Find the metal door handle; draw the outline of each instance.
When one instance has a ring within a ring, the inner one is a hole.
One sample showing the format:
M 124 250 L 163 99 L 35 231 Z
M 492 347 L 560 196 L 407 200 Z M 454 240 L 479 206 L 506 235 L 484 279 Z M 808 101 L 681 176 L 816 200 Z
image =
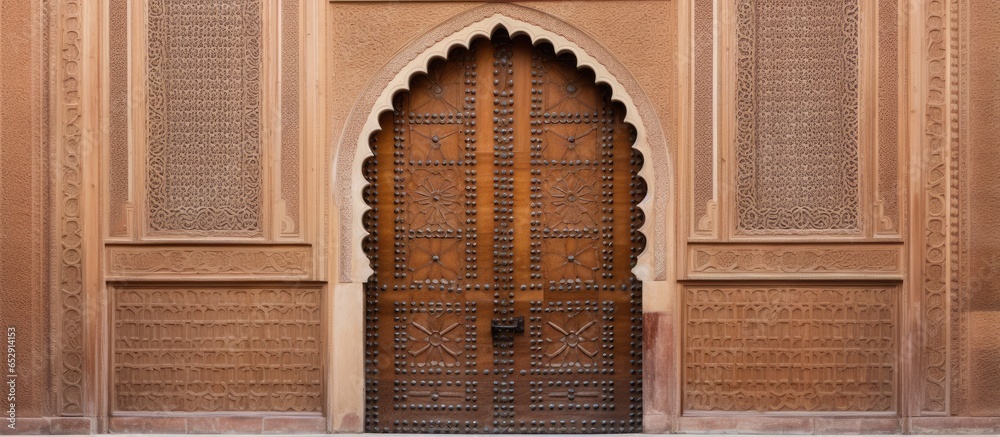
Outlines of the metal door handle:
M 491 322 L 491 332 L 493 337 L 495 338 L 499 336 L 503 333 L 524 333 L 524 316 L 519 316 L 515 317 L 500 319 L 493 319 Z M 503 323 L 509 320 L 512 323 L 507 324 Z

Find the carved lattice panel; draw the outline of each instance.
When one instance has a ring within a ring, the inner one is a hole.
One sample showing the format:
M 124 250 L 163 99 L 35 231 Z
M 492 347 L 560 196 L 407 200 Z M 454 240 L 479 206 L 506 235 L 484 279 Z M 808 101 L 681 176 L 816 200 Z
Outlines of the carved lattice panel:
M 394 112 L 381 117 L 383 131 L 370 142 L 375 156 L 366 163 L 368 213 L 366 249 L 376 272 L 367 285 L 367 430 L 383 432 L 628 432 L 641 430 L 641 286 L 630 271 L 643 247 L 637 204 L 646 193 L 637 173 L 643 160 L 631 148 L 635 131 L 623 121 L 624 111 L 612 104 L 609 90 L 594 83 L 593 72 L 576 69 L 574 58 L 556 56 L 550 47 L 532 47 L 529 41 L 501 35 L 474 42 L 472 49 L 455 49 L 446 60 L 432 64 L 427 74 L 412 79 L 410 90 L 396 97 Z M 517 317 L 524 317 L 524 332 L 492 331 L 491 324 L 515 326 Z
M 859 147 L 859 0 L 737 0 L 737 71 L 736 198 L 737 232 L 744 234 L 826 233 L 853 234 L 860 232 Z
M 168 412 L 278 411 L 283 412 L 321 412 L 322 402 L 320 339 L 320 290 L 285 288 L 217 288 L 128 287 L 115 290 L 112 328 L 113 410 L 127 412 L 147 411 Z
M 729 286 L 687 288 L 684 295 L 684 411 L 742 411 L 765 412 L 810 411 L 843 412 L 892 412 L 897 410 L 898 374 L 898 289 L 894 287 L 748 287 Z
M 208 2 L 197 0 L 149 0 L 148 44 L 147 183 L 147 226 L 150 234 L 241 236 L 259 236 L 263 233 L 262 212 L 261 77 L 262 24 L 260 0 L 227 0 Z

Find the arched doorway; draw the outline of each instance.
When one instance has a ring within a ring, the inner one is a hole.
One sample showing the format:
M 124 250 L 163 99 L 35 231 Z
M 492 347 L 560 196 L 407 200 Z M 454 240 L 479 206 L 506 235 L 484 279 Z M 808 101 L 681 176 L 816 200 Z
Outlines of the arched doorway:
M 366 430 L 394 432 L 483 432 L 536 433 L 633 432 L 642 430 L 642 283 L 631 273 L 646 242 L 639 230 L 644 219 L 639 204 L 646 195 L 645 182 L 638 175 L 644 157 L 632 148 L 636 130 L 624 121 L 624 106 L 612 101 L 609 87 L 595 83 L 594 72 L 578 68 L 573 54 L 556 54 L 550 44 L 533 45 L 527 37 L 511 37 L 502 29 L 492 36 L 451 50 L 447 58 L 432 62 L 427 73 L 411 78 L 408 91 L 395 95 L 393 110 L 380 116 L 381 131 L 371 137 L 372 156 L 363 165 L 366 179 L 365 251 L 375 272 L 366 285 Z

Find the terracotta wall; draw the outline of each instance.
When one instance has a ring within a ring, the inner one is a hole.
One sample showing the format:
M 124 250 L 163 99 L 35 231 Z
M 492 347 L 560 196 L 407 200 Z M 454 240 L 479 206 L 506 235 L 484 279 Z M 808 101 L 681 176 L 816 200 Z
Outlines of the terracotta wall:
M 1000 40 L 1000 3 L 984 0 L 972 0 L 967 31 L 968 50 L 963 78 L 963 109 L 967 111 L 961 121 L 965 123 L 962 147 L 966 149 L 963 172 L 964 180 L 962 205 L 965 212 L 962 266 L 963 278 L 962 303 L 963 319 L 962 334 L 963 382 L 961 386 L 962 414 L 977 416 L 1000 416 L 1000 403 L 996 400 L 1000 392 L 1000 346 L 994 334 L 1000 331 L 1000 208 L 1000 154 L 1000 132 L 995 121 L 1000 117 L 1000 60 L 996 55 Z
M 11 402 L 5 401 L 12 390 L 16 391 L 15 408 L 19 418 L 41 417 L 51 414 L 49 316 L 49 236 L 48 221 L 50 206 L 47 201 L 50 165 L 48 121 L 48 61 L 45 57 L 45 15 L 40 2 L 15 0 L 0 3 L 0 136 L 0 261 L 0 336 L 7 345 L 3 369 L 3 416 L 7 419 Z M 16 378 L 9 377 L 8 362 L 12 347 L 16 356 Z M 20 430 L 31 429 L 32 425 L 23 421 L 14 425 Z M 9 421 L 3 420 L 3 431 L 11 431 Z M 13 389 L 8 383 L 12 380 L 16 383 Z

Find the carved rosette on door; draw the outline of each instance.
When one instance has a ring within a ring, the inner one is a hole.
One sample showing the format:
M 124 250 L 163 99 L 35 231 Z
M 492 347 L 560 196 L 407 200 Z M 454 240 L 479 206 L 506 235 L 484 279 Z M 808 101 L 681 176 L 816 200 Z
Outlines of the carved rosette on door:
M 500 30 L 491 40 L 481 39 L 431 64 L 427 74 L 412 78 L 409 91 L 396 95 L 393 112 L 380 116 L 382 130 L 370 140 L 374 156 L 365 162 L 367 212 L 363 219 L 369 235 L 363 245 L 375 272 L 366 285 L 366 430 L 373 432 L 463 432 L 558 433 L 637 432 L 642 430 L 642 337 L 641 282 L 630 272 L 646 242 L 639 229 L 644 219 L 637 205 L 646 195 L 645 183 L 638 175 L 643 156 L 631 148 L 635 130 L 624 122 L 624 108 L 612 101 L 609 87 L 597 84 L 590 70 L 578 69 L 572 55 L 556 55 L 549 44 L 534 45 L 525 37 L 512 38 Z

